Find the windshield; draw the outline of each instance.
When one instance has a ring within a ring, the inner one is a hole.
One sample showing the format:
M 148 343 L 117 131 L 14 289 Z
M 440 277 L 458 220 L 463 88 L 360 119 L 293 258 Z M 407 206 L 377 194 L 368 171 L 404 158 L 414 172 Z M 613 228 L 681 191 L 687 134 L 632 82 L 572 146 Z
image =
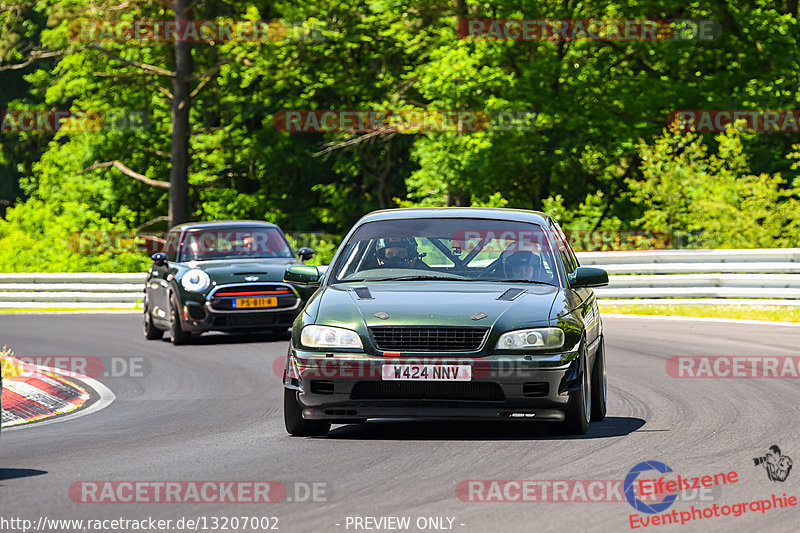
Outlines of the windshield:
M 467 281 L 509 281 L 558 285 L 555 258 L 545 231 L 539 225 L 519 222 L 473 219 L 432 218 L 402 220 L 378 221 L 365 224 L 358 229 L 344 246 L 341 254 L 330 272 L 331 283 L 403 280 L 411 281 L 436 279 Z
M 227 231 L 217 229 L 211 230 L 200 229 L 188 231 L 183 240 L 181 248 L 180 261 L 195 261 L 231 259 L 266 258 L 294 258 L 292 250 L 282 233 L 274 228 L 255 228 L 253 229 L 239 229 Z

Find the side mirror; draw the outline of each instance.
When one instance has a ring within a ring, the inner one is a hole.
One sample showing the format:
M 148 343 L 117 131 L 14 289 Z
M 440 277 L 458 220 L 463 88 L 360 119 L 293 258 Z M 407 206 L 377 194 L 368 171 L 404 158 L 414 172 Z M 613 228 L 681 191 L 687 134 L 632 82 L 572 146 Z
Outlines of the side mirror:
M 608 275 L 606 271 L 602 269 L 593 267 L 578 267 L 573 274 L 569 275 L 569 284 L 571 288 L 582 288 L 600 287 L 608 285 Z
M 287 268 L 284 273 L 284 281 L 304 285 L 314 285 L 320 283 L 322 275 L 316 265 L 295 265 Z
M 158 252 L 151 255 L 152 262 L 159 266 L 163 266 L 167 262 L 167 258 L 168 258 L 167 254 L 162 252 Z
M 308 247 L 302 247 L 297 251 L 299 258 L 303 261 L 307 261 L 314 257 L 315 251 Z

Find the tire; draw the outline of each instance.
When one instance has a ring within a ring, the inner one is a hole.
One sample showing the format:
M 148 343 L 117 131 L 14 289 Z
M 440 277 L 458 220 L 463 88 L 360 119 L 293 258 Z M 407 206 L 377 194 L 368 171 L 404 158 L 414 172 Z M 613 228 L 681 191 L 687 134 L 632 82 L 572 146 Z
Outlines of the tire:
M 170 306 L 170 335 L 172 344 L 177 346 L 185 344 L 191 339 L 191 334 L 182 330 L 180 316 L 180 308 L 178 303 L 172 298 Z
M 147 340 L 159 340 L 163 338 L 164 331 L 158 328 L 153 324 L 151 312 L 149 308 L 149 303 L 145 297 L 143 317 L 143 331 L 144 335 Z
M 604 339 L 601 338 L 592 371 L 592 378 L 591 387 L 592 397 L 591 401 L 592 407 L 592 413 L 591 420 L 597 422 L 605 420 L 607 412 L 607 381 L 605 355 L 604 343 Z
M 330 428 L 330 423 L 326 421 L 316 420 L 307 420 L 302 417 L 302 409 L 298 400 L 296 390 L 284 388 L 284 416 L 285 426 L 288 433 L 294 436 L 326 436 Z
M 570 396 L 563 424 L 563 428 L 566 433 L 572 435 L 583 435 L 588 431 L 589 423 L 591 416 L 591 400 L 592 400 L 590 380 L 585 348 L 580 348 L 581 368 L 581 384 L 579 389 L 570 392 Z

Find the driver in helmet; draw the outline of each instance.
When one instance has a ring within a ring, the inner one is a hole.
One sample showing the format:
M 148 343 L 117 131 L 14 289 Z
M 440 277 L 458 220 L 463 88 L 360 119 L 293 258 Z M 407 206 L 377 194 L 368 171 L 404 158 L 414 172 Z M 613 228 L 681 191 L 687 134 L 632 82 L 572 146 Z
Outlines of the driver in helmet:
M 383 267 L 390 268 L 425 268 L 428 266 L 419 259 L 422 257 L 418 252 L 416 242 L 412 237 L 407 239 L 385 239 L 382 246 L 379 246 L 377 251 L 379 262 Z
M 518 280 L 535 281 L 538 277 L 541 266 L 541 260 L 539 256 L 529 251 L 518 251 L 511 254 L 507 260 L 507 273 L 513 279 Z

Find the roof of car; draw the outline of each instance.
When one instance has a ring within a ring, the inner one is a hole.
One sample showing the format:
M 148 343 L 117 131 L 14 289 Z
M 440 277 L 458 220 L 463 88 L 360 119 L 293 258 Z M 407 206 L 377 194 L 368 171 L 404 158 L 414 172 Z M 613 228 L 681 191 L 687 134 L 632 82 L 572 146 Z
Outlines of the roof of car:
M 173 227 L 172 230 L 195 229 L 207 229 L 218 228 L 223 229 L 260 227 L 265 228 L 277 228 L 277 225 L 265 221 L 245 220 L 237 220 L 217 221 L 191 222 L 180 224 Z
M 380 220 L 390 220 L 424 218 L 471 218 L 528 222 L 546 225 L 548 216 L 542 212 L 519 209 L 499 208 L 459 207 L 443 207 L 439 208 L 409 208 L 380 210 L 372 212 L 362 217 L 359 223 L 373 222 Z

